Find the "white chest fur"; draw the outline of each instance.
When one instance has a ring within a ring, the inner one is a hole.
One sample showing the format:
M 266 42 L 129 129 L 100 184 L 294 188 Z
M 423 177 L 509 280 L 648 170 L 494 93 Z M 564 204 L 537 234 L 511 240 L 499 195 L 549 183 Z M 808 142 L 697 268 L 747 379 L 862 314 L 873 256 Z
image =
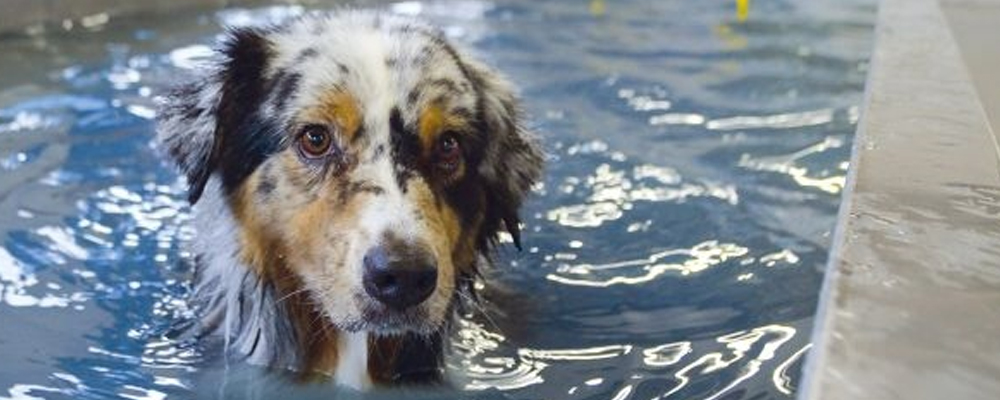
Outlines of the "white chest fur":
M 338 359 L 334 377 L 337 383 L 358 390 L 367 390 L 371 385 L 371 380 L 368 373 L 368 345 L 367 334 L 363 332 L 349 333 L 351 332 L 341 332 L 338 338 Z

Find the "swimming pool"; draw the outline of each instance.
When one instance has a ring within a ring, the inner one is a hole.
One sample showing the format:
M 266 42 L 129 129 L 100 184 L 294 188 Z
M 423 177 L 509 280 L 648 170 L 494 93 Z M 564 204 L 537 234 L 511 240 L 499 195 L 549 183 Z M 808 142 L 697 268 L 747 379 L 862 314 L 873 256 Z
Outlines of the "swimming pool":
M 486 274 L 495 306 L 462 317 L 448 356 L 453 388 L 406 394 L 430 397 L 507 398 L 722 399 L 792 398 L 808 348 L 810 331 L 858 113 L 872 35 L 875 3 L 867 0 L 802 2 L 754 1 L 742 23 L 732 1 L 517 1 L 503 2 L 361 2 L 357 4 L 426 17 L 516 81 L 549 155 L 547 176 L 523 211 L 525 251 L 501 250 L 498 266 Z M 0 38 L 0 280 L 0 398 L 186 398 L 195 397 L 268 398 L 291 391 L 303 397 L 356 395 L 325 386 L 292 386 L 250 367 L 220 363 L 211 350 L 175 334 L 192 316 L 185 303 L 190 269 L 188 210 L 177 174 L 150 148 L 155 95 L 206 56 L 221 27 L 279 20 L 326 5 L 199 10 L 167 17 L 81 20 Z

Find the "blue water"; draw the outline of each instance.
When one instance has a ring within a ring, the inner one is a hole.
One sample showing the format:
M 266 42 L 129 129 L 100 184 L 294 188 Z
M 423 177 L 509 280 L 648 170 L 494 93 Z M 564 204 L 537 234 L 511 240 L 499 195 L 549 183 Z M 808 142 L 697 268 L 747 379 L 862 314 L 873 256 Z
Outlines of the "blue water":
M 739 22 L 734 1 L 518 1 L 360 3 L 399 13 L 417 14 L 442 26 L 452 38 L 506 73 L 522 90 L 525 106 L 550 155 L 546 177 L 524 210 L 526 251 L 502 250 L 498 267 L 486 274 L 488 304 L 461 317 L 448 355 L 450 388 L 372 395 L 528 399 L 785 399 L 794 397 L 804 360 L 858 112 L 871 44 L 874 0 L 752 0 L 747 21 Z M 178 175 L 151 148 L 155 96 L 204 57 L 223 26 L 281 20 L 308 10 L 298 5 L 194 11 L 169 16 L 125 19 L 96 17 L 0 36 L 0 380 L 0 398 L 260 398 L 360 396 L 325 385 L 296 385 L 256 368 L 222 363 L 213 350 L 174 334 L 192 315 L 185 302 L 191 270 L 189 211 Z

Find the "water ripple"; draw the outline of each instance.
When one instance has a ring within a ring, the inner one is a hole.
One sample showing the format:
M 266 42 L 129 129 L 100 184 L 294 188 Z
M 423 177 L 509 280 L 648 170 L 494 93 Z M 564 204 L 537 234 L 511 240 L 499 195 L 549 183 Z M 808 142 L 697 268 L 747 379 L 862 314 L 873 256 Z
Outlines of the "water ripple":
M 573 176 L 565 178 L 558 188 L 561 193 L 583 195 L 586 202 L 582 204 L 568 204 L 550 209 L 546 215 L 547 219 L 565 226 L 579 228 L 596 228 L 607 222 L 619 219 L 638 202 L 681 203 L 691 198 L 706 197 L 722 200 L 732 205 L 738 204 L 739 199 L 734 186 L 705 182 L 701 183 L 685 182 L 677 171 L 667 167 L 646 164 L 633 167 L 629 170 L 616 169 L 613 165 L 605 163 L 597 166 L 593 173 L 584 177 Z M 598 141 L 584 146 L 573 146 L 567 149 L 567 155 L 586 154 L 603 151 L 607 147 Z
M 683 276 L 700 272 L 734 258 L 747 254 L 748 248 L 729 243 L 720 243 L 714 240 L 701 243 L 687 249 L 671 249 L 655 253 L 645 258 L 600 264 L 561 265 L 556 272 L 545 276 L 549 280 L 567 285 L 595 287 L 606 287 L 616 285 L 635 285 L 649 282 L 670 271 L 675 271 Z
M 789 393 L 795 388 L 788 375 L 789 368 L 799 362 L 810 346 L 794 349 L 786 348 L 798 332 L 794 327 L 781 325 L 767 325 L 724 334 L 713 339 L 696 342 L 687 341 L 643 346 L 627 344 L 568 349 L 541 349 L 521 348 L 514 355 L 503 357 L 484 357 L 482 352 L 465 354 L 462 363 L 466 390 L 482 391 L 490 389 L 503 390 L 521 390 L 548 382 L 546 378 L 557 369 L 571 365 L 578 369 L 587 364 L 627 366 L 637 361 L 645 365 L 641 373 L 635 374 L 617 389 L 614 396 L 629 398 L 633 388 L 647 381 L 659 381 L 668 377 L 670 383 L 662 386 L 661 392 L 653 395 L 652 399 L 665 399 L 695 391 L 703 398 L 720 398 L 730 393 L 743 382 L 756 377 L 765 371 L 765 365 L 773 365 L 774 372 L 767 378 L 780 392 Z M 600 377 L 584 377 L 556 383 L 567 386 L 562 393 L 586 398 L 596 390 L 614 383 Z M 726 385 L 712 387 L 707 391 L 698 385 L 718 374 L 733 374 Z M 463 330 L 482 330 L 481 325 L 464 325 Z M 504 341 L 498 338 L 497 344 Z
M 808 167 L 802 166 L 804 159 L 835 149 L 842 148 L 845 144 L 844 139 L 839 137 L 826 137 L 820 142 L 786 155 L 759 157 L 755 157 L 748 154 L 743 154 L 738 163 L 740 167 L 752 170 L 776 173 L 790 176 L 799 186 L 818 189 L 831 194 L 837 194 L 843 189 L 846 178 L 846 172 L 848 165 L 846 161 L 841 162 L 835 170 L 824 169 L 812 172 Z
M 706 123 L 706 128 L 710 130 L 733 130 L 762 129 L 766 128 L 777 129 L 797 128 L 827 124 L 833 121 L 834 112 L 831 108 L 811 111 L 779 114 L 764 116 L 742 116 L 714 119 Z

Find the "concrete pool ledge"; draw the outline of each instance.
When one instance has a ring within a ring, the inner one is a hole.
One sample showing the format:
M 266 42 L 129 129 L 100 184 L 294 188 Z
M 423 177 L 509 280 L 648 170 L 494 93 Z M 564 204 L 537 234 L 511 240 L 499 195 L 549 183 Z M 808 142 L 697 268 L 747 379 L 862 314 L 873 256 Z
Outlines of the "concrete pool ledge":
M 1000 0 L 883 0 L 880 6 L 875 45 L 851 166 L 814 330 L 814 347 L 804 373 L 799 400 L 878 399 L 1000 399 L 1000 161 L 996 137 L 1000 100 L 1000 45 Z

